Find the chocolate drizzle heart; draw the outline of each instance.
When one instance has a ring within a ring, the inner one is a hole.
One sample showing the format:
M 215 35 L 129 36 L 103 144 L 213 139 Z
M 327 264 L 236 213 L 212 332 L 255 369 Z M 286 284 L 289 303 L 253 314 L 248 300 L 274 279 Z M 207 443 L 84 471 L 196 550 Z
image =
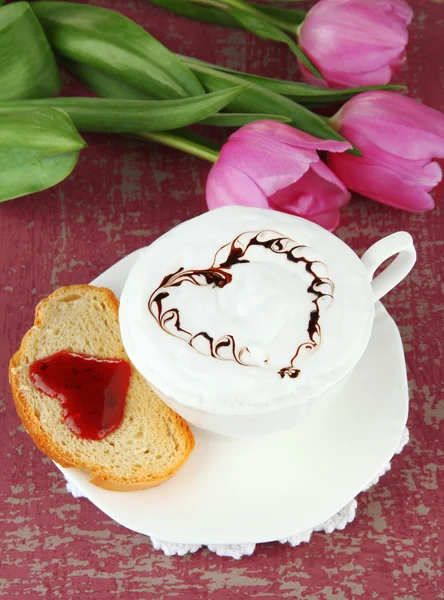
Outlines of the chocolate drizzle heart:
M 231 266 L 251 263 L 246 254 L 253 246 L 259 246 L 293 263 L 304 263 L 306 272 L 312 277 L 306 292 L 313 296 L 312 306 L 307 327 L 307 340 L 297 346 L 289 364 L 276 371 L 282 377 L 297 378 L 301 370 L 295 367 L 295 362 L 302 350 L 313 351 L 321 344 L 320 307 L 320 299 L 326 297 L 333 299 L 334 283 L 328 278 L 319 276 L 315 270 L 315 264 L 323 264 L 309 259 L 299 254 L 306 246 L 297 244 L 294 240 L 272 230 L 264 230 L 257 232 L 244 232 L 237 236 L 232 242 L 221 247 L 217 252 L 210 268 L 198 270 L 186 270 L 182 267 L 175 272 L 165 276 L 159 286 L 152 294 L 148 302 L 149 311 L 165 332 L 186 341 L 191 347 L 200 353 L 221 360 L 231 360 L 242 366 L 261 366 L 249 361 L 250 351 L 246 346 L 238 347 L 233 335 L 227 334 L 216 339 L 206 331 L 193 333 L 182 327 L 180 313 L 177 307 L 165 309 L 163 303 L 170 295 L 171 289 L 186 283 L 198 286 L 206 286 L 222 288 L 231 283 L 232 279 Z

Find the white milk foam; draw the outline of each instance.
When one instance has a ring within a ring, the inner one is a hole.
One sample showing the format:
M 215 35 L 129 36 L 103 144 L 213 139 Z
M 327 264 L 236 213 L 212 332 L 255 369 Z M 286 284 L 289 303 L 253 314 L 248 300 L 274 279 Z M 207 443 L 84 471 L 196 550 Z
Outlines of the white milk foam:
M 273 211 L 240 207 L 225 207 L 205 214 L 174 228 L 146 249 L 130 273 L 121 298 L 120 318 L 123 342 L 131 360 L 148 381 L 165 395 L 185 405 L 223 413 L 243 413 L 256 412 L 295 401 L 300 402 L 321 392 L 345 375 L 360 357 L 368 341 L 373 317 L 373 305 L 369 283 L 359 258 L 335 236 L 308 221 Z

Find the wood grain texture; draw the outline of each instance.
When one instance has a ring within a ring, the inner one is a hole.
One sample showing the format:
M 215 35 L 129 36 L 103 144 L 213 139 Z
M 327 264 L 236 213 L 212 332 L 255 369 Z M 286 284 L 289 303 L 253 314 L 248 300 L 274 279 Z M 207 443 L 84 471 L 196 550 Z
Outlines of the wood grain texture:
M 444 414 L 442 377 L 444 313 L 443 263 L 444 259 L 443 185 L 436 192 L 437 208 L 428 214 L 413 215 L 358 198 L 345 208 L 337 234 L 360 254 L 376 239 L 400 229 L 411 231 L 420 257 L 413 274 L 384 302 L 400 327 L 406 352 L 411 394 L 410 443 L 378 485 L 360 497 L 357 519 L 342 532 L 314 535 L 310 544 L 294 548 L 278 544 L 259 545 L 254 555 L 238 562 L 203 551 L 190 556 L 169 558 L 152 549 L 149 539 L 122 529 L 85 500 L 74 500 L 67 492 L 61 475 L 25 434 L 16 416 L 7 380 L 7 364 L 33 320 L 36 303 L 59 285 L 87 282 L 132 250 L 147 244 L 176 224 L 205 211 L 204 188 L 209 165 L 198 159 L 162 147 L 104 135 L 88 135 L 89 148 L 84 151 L 73 174 L 60 185 L 45 192 L 0 205 L 0 326 L 1 342 L 0 400 L 2 465 L 0 517 L 1 535 L 0 597 L 11 598 L 180 599 L 299 598 L 306 600 L 347 600 L 351 598 L 411 600 L 444 598 L 439 544 L 443 522 L 443 426 Z M 281 45 L 264 42 L 245 32 L 192 22 L 168 13 L 142 0 L 102 0 L 94 3 L 120 11 L 134 19 L 174 51 L 264 75 L 298 77 L 294 56 Z M 444 30 L 444 3 L 437 0 L 410 0 L 416 14 L 410 36 L 408 69 L 397 78 L 408 85 L 412 95 L 433 107 L 444 111 L 444 62 L 441 49 Z M 83 88 L 66 75 L 64 93 L 83 93 Z

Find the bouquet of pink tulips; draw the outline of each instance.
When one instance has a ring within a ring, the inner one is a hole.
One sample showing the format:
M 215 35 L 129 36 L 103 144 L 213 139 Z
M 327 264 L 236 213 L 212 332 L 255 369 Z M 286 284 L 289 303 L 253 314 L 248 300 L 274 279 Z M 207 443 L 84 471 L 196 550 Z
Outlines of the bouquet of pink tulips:
M 296 57 L 306 83 L 254 76 L 172 53 L 135 23 L 115 12 L 93 6 L 64 2 L 21 2 L 0 7 L 3 12 L 3 39 L 8 42 L 8 53 L 20 67 L 13 74 L 0 62 L 0 92 L 0 118 L 5 126 L 0 141 L 0 163 L 13 175 L 0 184 L 0 202 L 53 185 L 68 175 L 85 143 L 76 130 L 129 134 L 174 147 L 215 163 L 209 173 L 206 189 L 208 208 L 236 204 L 265 207 L 305 217 L 333 231 L 339 222 L 339 211 L 351 198 L 350 190 L 394 207 L 412 211 L 430 210 L 435 205 L 430 193 L 443 177 L 436 158 L 444 158 L 444 115 L 394 91 L 403 86 L 390 85 L 391 77 L 405 64 L 408 28 L 414 14 L 405 0 L 320 0 L 307 12 L 235 0 L 149 0 L 155 4 L 191 18 L 227 26 L 244 28 L 260 37 L 287 45 Z M 48 98 L 60 88 L 54 56 L 100 98 Z M 195 123 L 238 128 L 220 149 L 188 128 Z M 316 105 L 344 103 L 330 120 L 316 113 Z M 34 39 L 23 42 L 19 27 L 35 30 Z M 32 123 L 35 132 L 31 141 L 20 133 Z M 34 175 L 36 162 L 43 156 L 37 181 Z M 21 141 L 11 152 L 11 140 Z M 20 13 L 20 20 L 5 13 Z
M 444 117 L 440 113 L 403 96 L 384 91 L 362 93 L 346 103 L 331 120 L 341 133 L 361 150 L 362 156 L 354 156 L 346 152 L 352 146 L 346 142 L 320 140 L 281 123 L 262 121 L 246 125 L 232 135 L 222 149 L 220 157 L 210 173 L 207 183 L 207 201 L 210 208 L 231 204 L 267 207 L 307 218 L 333 231 L 339 223 L 339 209 L 351 199 L 348 189 L 385 204 L 413 212 L 429 210 L 435 206 L 430 191 L 442 180 L 442 170 L 433 157 L 444 158 Z M 317 150 L 327 151 L 327 165 L 320 159 Z
M 244 126 L 229 138 L 208 178 L 206 191 L 209 209 L 228 204 L 238 204 L 265 207 L 302 216 L 332 230 L 339 224 L 339 209 L 350 200 L 350 189 L 371 199 L 412 212 L 430 210 L 435 204 L 429 192 L 442 180 L 441 167 L 432 159 L 444 157 L 444 115 L 408 98 L 389 91 L 372 91 L 358 94 L 348 101 L 329 122 L 349 143 L 317 139 L 284 124 L 269 121 L 257 122 Z M 318 72 L 318 76 L 298 57 L 302 75 L 311 84 L 338 89 L 389 83 L 392 77 L 405 64 L 408 28 L 413 16 L 412 8 L 403 0 L 319 0 L 307 14 L 279 9 L 271 16 L 289 21 L 288 14 L 295 13 L 292 21 L 300 23 L 295 29 L 300 49 Z M 233 15 L 231 8 L 243 6 L 241 1 L 222 0 L 219 11 Z M 200 0 L 196 18 L 209 20 L 209 13 L 205 13 L 205 1 Z M 184 5 L 193 6 L 193 1 L 175 3 L 175 11 L 183 13 Z M 150 0 L 171 9 L 170 0 Z M 348 152 L 352 143 L 362 155 L 354 156 Z M 318 150 L 327 152 L 326 163 L 319 158 Z M 245 26 L 245 21 L 238 20 L 238 26 Z M 264 10 L 263 6 L 255 6 L 256 11 Z M 213 8 L 212 22 L 216 19 Z

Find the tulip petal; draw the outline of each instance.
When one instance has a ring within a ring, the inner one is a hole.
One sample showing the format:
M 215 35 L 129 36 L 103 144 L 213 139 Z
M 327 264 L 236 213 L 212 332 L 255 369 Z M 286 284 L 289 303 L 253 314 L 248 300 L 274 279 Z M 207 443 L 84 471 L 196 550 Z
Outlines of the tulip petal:
M 217 164 L 229 166 L 244 174 L 257 185 L 263 195 L 267 197 L 273 194 L 278 190 L 295 182 L 309 169 L 311 162 L 319 160 L 316 151 L 296 150 L 286 145 L 270 142 L 264 143 L 264 138 L 251 138 L 241 142 L 229 140 L 223 147 Z
M 301 27 L 300 34 L 301 47 L 321 72 L 330 85 L 339 87 L 346 86 L 388 83 L 393 70 L 398 68 L 408 40 L 407 27 L 413 17 L 413 11 L 404 0 L 321 0 L 309 12 Z M 307 77 L 306 69 L 303 70 L 304 77 Z
M 381 166 L 396 172 L 404 179 L 419 186 L 426 191 L 429 191 L 437 185 L 441 179 L 441 170 L 437 162 L 430 162 L 430 158 L 413 160 L 387 152 L 376 145 L 359 133 L 355 131 L 350 132 L 356 144 L 360 148 L 363 153 L 360 163 L 373 164 Z
M 251 206 L 277 210 L 305 218 L 331 231 L 337 227 L 340 217 L 339 210 L 333 210 L 325 213 L 307 214 L 293 206 L 278 206 L 268 202 L 266 198 L 252 180 L 246 175 L 230 165 L 216 163 L 211 170 L 207 180 L 206 191 L 207 206 L 210 210 L 228 205 L 234 205 Z M 300 197 L 301 204 L 311 203 L 311 198 Z
M 333 152 L 340 152 L 351 147 L 348 143 L 319 139 L 286 125 L 272 121 L 259 121 L 244 126 L 232 135 L 222 149 L 218 160 L 210 172 L 207 182 L 207 204 L 210 209 L 225 205 L 235 204 L 273 209 L 301 216 L 323 224 L 330 229 L 334 228 L 339 220 L 338 208 L 348 202 L 350 194 L 343 184 L 319 158 L 316 148 L 329 149 Z
M 349 201 L 351 195 L 343 184 L 336 176 L 322 161 L 318 161 L 297 181 L 285 188 L 281 189 L 269 197 L 270 206 L 275 209 L 308 218 L 312 216 L 338 209 Z
M 324 75 L 333 88 L 340 88 L 357 87 L 371 85 L 384 85 L 389 83 L 393 75 L 392 67 L 387 65 L 373 71 L 359 73 L 359 74 L 336 71 L 324 70 Z
M 403 158 L 414 160 L 424 160 L 444 157 L 444 115 L 438 111 L 414 101 L 410 98 L 387 91 L 376 91 L 360 94 L 347 102 L 337 114 L 334 119 L 341 133 L 360 147 L 357 141 L 358 137 L 362 140 L 368 139 L 375 145 L 387 152 Z
M 346 30 L 342 25 L 342 34 L 338 43 L 339 26 L 334 30 L 334 24 L 330 23 L 328 28 L 324 27 L 315 30 L 317 42 L 312 42 L 316 47 L 316 51 L 312 51 L 313 56 L 322 67 L 340 71 L 345 67 L 347 72 L 357 74 L 378 69 L 383 65 L 388 65 L 402 53 L 408 41 L 407 31 L 403 28 L 402 35 L 396 35 L 397 31 L 392 28 L 383 29 L 379 23 L 375 23 L 372 30 L 372 20 L 364 24 L 349 22 Z M 301 45 L 308 55 L 310 53 L 305 42 L 301 32 Z M 380 39 L 373 35 L 377 29 Z
M 413 13 L 408 5 L 402 1 L 392 2 L 388 0 L 381 1 L 355 0 L 339 3 L 335 0 L 321 0 L 309 12 L 301 28 L 300 39 L 302 48 L 316 59 L 320 65 L 336 70 L 341 64 L 346 67 L 346 71 L 357 73 L 375 70 L 395 59 L 406 46 L 408 39 L 407 26 L 411 20 Z M 408 17 L 392 9 L 403 5 L 409 12 Z
M 372 85 L 384 85 L 389 83 L 395 73 L 401 69 L 405 62 L 405 53 L 403 53 L 390 64 L 373 71 L 356 73 L 352 73 L 330 70 L 324 67 L 322 68 L 323 80 L 317 78 L 303 65 L 299 63 L 302 74 L 307 83 L 324 87 L 330 87 L 334 89 L 339 89 Z
M 326 209 L 328 204 L 329 211 L 333 208 L 339 208 L 348 203 L 351 198 L 351 195 L 347 188 L 344 184 L 328 166 L 323 161 L 319 160 L 318 162 L 313 164 L 311 169 L 323 183 L 324 188 L 323 191 L 328 199 L 325 203 L 325 207 Z
M 310 150 L 323 150 L 331 152 L 343 152 L 353 147 L 348 142 L 320 139 L 286 124 L 268 120 L 262 120 L 253 122 L 244 126 L 231 135 L 229 139 L 238 141 L 243 140 L 260 140 L 264 146 L 276 147 L 280 144 L 289 146 L 292 148 L 298 148 Z
M 212 168 L 208 176 L 206 186 L 206 199 L 208 207 L 211 210 L 223 206 L 237 204 L 235 205 L 252 206 L 262 208 L 269 208 L 266 196 L 262 192 L 253 180 L 247 175 L 236 168 L 220 161 L 220 158 Z
M 330 212 L 319 214 L 307 216 L 306 218 L 311 221 L 321 226 L 330 231 L 336 229 L 339 224 L 340 218 L 340 214 L 339 210 L 335 210 Z
M 344 183 L 350 189 L 372 199 L 396 208 L 400 208 L 412 212 L 418 212 L 433 209 L 435 200 L 417 183 L 407 179 L 402 175 L 382 165 L 373 163 L 365 159 L 346 155 L 332 155 L 328 155 L 328 164 L 335 173 Z
M 220 155 L 219 162 L 229 165 L 244 173 L 255 182 L 265 196 L 270 197 L 281 189 L 289 186 L 301 178 L 308 170 L 311 164 L 320 161 L 316 149 L 329 150 L 333 152 L 346 150 L 351 147 L 348 142 L 342 142 L 331 140 L 321 140 L 287 125 L 271 121 L 258 121 L 244 126 L 232 135 L 223 147 Z

